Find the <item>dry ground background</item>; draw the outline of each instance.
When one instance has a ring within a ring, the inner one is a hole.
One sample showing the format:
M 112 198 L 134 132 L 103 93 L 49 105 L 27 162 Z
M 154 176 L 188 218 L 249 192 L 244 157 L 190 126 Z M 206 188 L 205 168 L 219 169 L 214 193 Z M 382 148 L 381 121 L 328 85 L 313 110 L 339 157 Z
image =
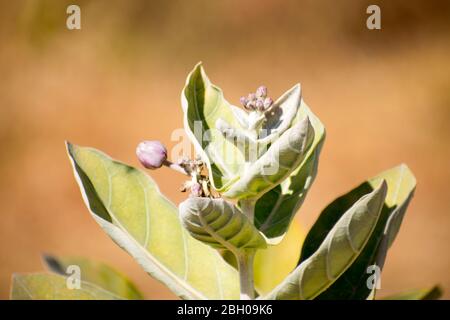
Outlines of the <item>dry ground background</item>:
M 1 1 L 0 10 L 0 298 L 7 298 L 11 273 L 41 270 L 40 253 L 45 252 L 96 257 L 112 264 L 130 275 L 149 298 L 174 298 L 168 290 L 145 274 L 130 257 L 118 248 L 95 223 L 82 203 L 64 148 L 64 140 L 101 149 L 114 157 L 138 166 L 134 154 L 135 146 L 142 139 L 160 139 L 170 146 L 175 144 L 170 138 L 172 130 L 183 126 L 179 97 L 187 74 L 198 61 L 202 60 L 210 78 L 224 90 L 229 101 L 237 103 L 239 97 L 264 82 L 275 98 L 297 82 L 301 82 L 305 99 L 326 126 L 328 134 L 315 184 L 296 220 L 308 229 L 325 205 L 363 180 L 401 162 L 406 162 L 418 177 L 417 192 L 395 244 L 390 252 L 382 281 L 382 294 L 440 283 L 446 290 L 445 297 L 450 299 L 450 235 L 449 166 L 450 146 L 450 1 L 363 1 L 359 0 L 331 1 L 221 1 L 63 1 L 32 0 L 28 1 Z M 177 203 L 185 196 L 177 191 L 182 178 L 166 170 L 151 173 L 166 194 Z M 66 6 L 71 3 L 80 4 L 82 12 L 82 31 L 70 31 L 65 28 Z M 382 31 L 370 31 L 365 28 L 366 7 L 376 2 L 382 9 Z

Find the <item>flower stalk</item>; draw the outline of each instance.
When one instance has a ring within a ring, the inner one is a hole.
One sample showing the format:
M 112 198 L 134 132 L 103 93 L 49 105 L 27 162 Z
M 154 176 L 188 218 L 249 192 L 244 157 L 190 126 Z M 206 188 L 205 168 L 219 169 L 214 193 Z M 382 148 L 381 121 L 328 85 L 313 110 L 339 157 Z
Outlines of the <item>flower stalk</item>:
M 239 253 L 235 254 L 238 265 L 239 276 L 240 280 L 240 300 L 250 300 L 255 298 L 254 280 L 253 267 L 254 257 L 257 250 L 251 249 L 249 250 L 243 250 Z M 254 212 L 255 208 L 256 200 L 250 199 L 241 200 L 240 204 L 241 206 L 241 210 L 248 219 L 253 223 L 254 219 Z
M 254 257 L 257 250 L 251 249 L 243 250 L 236 255 L 240 280 L 240 300 L 253 300 L 255 297 L 254 281 L 253 268 Z

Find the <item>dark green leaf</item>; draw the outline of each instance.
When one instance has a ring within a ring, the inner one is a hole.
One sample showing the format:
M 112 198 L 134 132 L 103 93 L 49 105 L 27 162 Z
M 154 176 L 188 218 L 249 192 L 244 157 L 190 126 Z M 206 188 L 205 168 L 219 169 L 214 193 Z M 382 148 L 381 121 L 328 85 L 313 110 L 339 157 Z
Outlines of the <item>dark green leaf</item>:
M 346 194 L 340 197 L 327 206 L 313 226 L 305 240 L 299 263 L 305 260 L 315 252 L 325 237 L 342 215 L 359 197 L 369 192 L 384 179 L 388 185 L 388 193 L 379 219 L 372 235 L 362 252 L 353 264 L 336 282 L 320 295 L 317 299 L 367 299 L 372 292 L 367 285 L 367 279 L 371 274 L 367 272 L 368 266 L 377 264 L 382 269 L 387 250 L 394 240 L 405 212 L 414 192 L 416 182 L 412 173 L 406 165 L 403 164 L 392 169 L 388 170 L 360 185 Z

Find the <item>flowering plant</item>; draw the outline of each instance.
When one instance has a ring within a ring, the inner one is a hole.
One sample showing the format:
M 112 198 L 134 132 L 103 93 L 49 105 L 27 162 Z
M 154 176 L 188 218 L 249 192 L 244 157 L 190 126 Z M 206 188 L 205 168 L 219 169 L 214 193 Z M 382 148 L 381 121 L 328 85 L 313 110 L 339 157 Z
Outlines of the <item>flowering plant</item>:
M 243 109 L 226 102 L 221 90 L 210 82 L 200 63 L 189 75 L 181 97 L 185 129 L 196 151 L 196 159 L 182 158 L 174 162 L 168 160 L 167 149 L 159 141 L 145 141 L 139 144 L 136 151 L 138 159 L 144 167 L 153 170 L 166 166 L 189 177 L 181 189 L 190 195 L 177 208 L 159 190 L 155 182 L 145 172 L 115 160 L 97 150 L 67 143 L 67 151 L 85 202 L 94 219 L 119 246 L 125 250 L 151 275 L 183 299 L 373 299 L 380 284 L 380 274 L 388 250 L 395 238 L 416 186 L 415 177 L 406 165 L 402 164 L 369 179 L 335 200 L 325 208 L 305 238 L 297 265 L 283 280 L 268 290 L 254 285 L 254 258 L 256 253 L 280 244 L 285 237 L 316 176 L 320 152 L 325 138 L 324 126 L 303 101 L 300 85 L 294 86 L 275 101 L 270 98 L 266 86 L 261 86 L 253 93 L 240 99 Z M 82 265 L 82 284 L 78 298 L 116 298 L 137 299 L 141 297 L 136 288 L 120 274 L 106 266 L 81 259 L 46 257 L 45 261 L 52 270 L 62 274 L 71 264 Z M 73 298 L 62 285 L 63 276 L 15 276 L 13 297 L 22 298 L 34 290 L 38 297 L 47 297 L 39 284 L 52 282 L 53 297 Z M 413 292 L 401 298 L 429 298 L 437 295 L 438 289 Z M 106 273 L 108 277 L 98 278 L 98 272 Z

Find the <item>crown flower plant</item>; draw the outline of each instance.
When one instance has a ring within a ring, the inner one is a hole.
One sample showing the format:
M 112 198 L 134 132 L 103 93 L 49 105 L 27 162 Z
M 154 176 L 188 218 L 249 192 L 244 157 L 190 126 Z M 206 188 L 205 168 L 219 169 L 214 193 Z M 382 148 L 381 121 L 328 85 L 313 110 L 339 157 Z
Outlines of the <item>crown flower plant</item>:
M 375 299 L 387 253 L 397 235 L 416 186 L 415 177 L 408 167 L 402 164 L 365 181 L 326 206 L 304 239 L 300 251 L 288 253 L 298 261 L 282 280 L 268 287 L 261 284 L 259 278 L 255 278 L 269 261 L 264 255 L 289 240 L 289 232 L 294 228 L 293 219 L 305 200 L 317 174 L 319 157 L 325 138 L 325 127 L 303 100 L 299 83 L 273 101 L 266 86 L 259 86 L 255 92 L 242 97 L 238 106 L 229 103 L 219 88 L 210 82 L 202 66 L 198 63 L 188 76 L 181 97 L 184 128 L 196 154 L 193 158 L 168 159 L 167 148 L 157 140 L 140 142 L 136 150 L 137 158 L 144 168 L 151 170 L 173 169 L 187 178 L 180 191 L 186 192 L 186 199 L 177 206 L 167 199 L 147 172 L 114 160 L 98 150 L 67 143 L 67 152 L 84 200 L 93 218 L 114 241 L 134 258 L 149 275 L 163 283 L 181 299 L 266 299 L 270 300 L 349 299 Z M 11 298 L 24 299 L 31 291 L 34 297 L 68 299 L 142 299 L 142 295 L 125 276 L 105 265 L 81 258 L 47 256 L 44 260 L 52 274 L 14 275 Z M 81 288 L 77 294 L 62 285 L 66 278 L 65 267 L 74 261 L 81 266 Z M 440 296 L 439 287 L 400 294 L 400 299 L 430 299 Z M 276 278 L 275 274 L 265 273 L 265 277 Z M 109 275 L 105 278 L 98 276 L 99 272 Z M 379 271 L 374 278 L 370 270 Z

